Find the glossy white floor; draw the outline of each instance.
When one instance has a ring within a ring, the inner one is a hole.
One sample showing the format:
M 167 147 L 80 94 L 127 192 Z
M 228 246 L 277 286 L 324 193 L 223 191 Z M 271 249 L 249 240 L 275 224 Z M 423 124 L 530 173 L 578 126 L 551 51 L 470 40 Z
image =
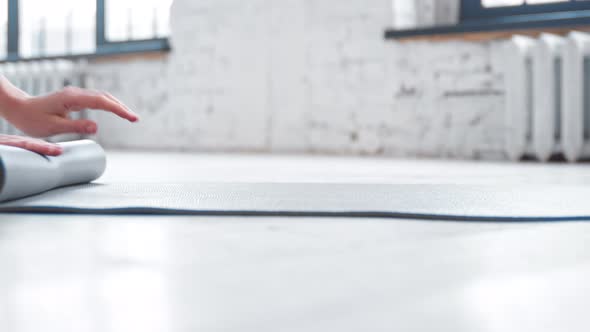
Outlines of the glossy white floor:
M 576 331 L 587 331 L 590 302 L 590 223 L 469 223 L 405 220 L 355 219 L 71 216 L 60 215 L 0 215 L 0 331 L 327 331 Z M 223 181 L 268 182 L 277 181 L 391 183 L 590 183 L 590 165 L 483 163 L 316 157 L 199 155 L 132 153 L 110 153 L 109 168 L 101 182 L 152 182 Z

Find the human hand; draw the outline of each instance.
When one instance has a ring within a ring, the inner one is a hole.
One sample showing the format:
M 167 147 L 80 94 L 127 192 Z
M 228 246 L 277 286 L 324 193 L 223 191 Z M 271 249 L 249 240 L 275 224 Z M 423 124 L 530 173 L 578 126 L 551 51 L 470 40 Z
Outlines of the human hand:
M 87 119 L 73 120 L 68 117 L 68 113 L 80 111 L 84 109 L 98 109 L 113 113 L 132 122 L 138 121 L 138 116 L 130 110 L 121 102 L 108 93 L 72 87 L 67 87 L 51 94 L 37 97 L 32 97 L 11 84 L 7 80 L 0 77 L 0 107 L 3 117 L 24 133 L 34 137 L 46 137 L 66 133 L 95 134 L 97 130 L 97 123 Z
M 36 137 L 46 137 L 66 133 L 95 134 L 98 130 L 96 122 L 86 119 L 73 120 L 67 116 L 72 112 L 76 112 L 85 109 L 100 109 L 114 114 L 131 122 L 139 121 L 139 117 L 121 102 L 108 93 L 72 87 L 67 87 L 59 91 L 44 96 L 32 97 L 14 86 L 4 78 L 0 76 L 0 114 L 17 128 L 28 135 Z M 52 155 L 61 154 L 59 146 L 38 140 L 4 135 L 0 140 L 0 144 L 12 145 L 16 144 L 28 146 L 31 151 Z
M 29 150 L 38 153 L 50 156 L 56 156 L 62 154 L 62 149 L 59 145 L 50 143 L 43 140 L 27 137 L 11 135 L 6 135 L 0 134 L 0 145 L 12 146 Z

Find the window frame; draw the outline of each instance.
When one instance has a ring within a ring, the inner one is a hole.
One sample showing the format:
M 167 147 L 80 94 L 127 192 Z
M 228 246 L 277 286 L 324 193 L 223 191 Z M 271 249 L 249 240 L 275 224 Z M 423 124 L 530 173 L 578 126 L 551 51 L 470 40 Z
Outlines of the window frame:
M 6 57 L 0 60 L 0 62 L 27 61 L 46 59 L 94 57 L 99 56 L 134 53 L 162 51 L 170 51 L 170 44 L 167 37 L 131 40 L 127 41 L 109 41 L 106 37 L 106 0 L 96 0 L 96 26 L 95 41 L 96 47 L 95 52 L 87 54 L 67 54 L 51 56 L 35 57 L 21 57 L 19 50 L 19 31 L 20 27 L 19 0 L 8 0 L 7 4 L 8 6 L 7 42 Z

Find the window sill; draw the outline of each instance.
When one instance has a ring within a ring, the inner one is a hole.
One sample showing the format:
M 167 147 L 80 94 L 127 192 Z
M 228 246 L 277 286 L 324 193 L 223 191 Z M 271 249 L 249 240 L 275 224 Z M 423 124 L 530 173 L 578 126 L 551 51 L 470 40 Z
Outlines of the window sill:
M 398 30 L 388 29 L 385 33 L 385 38 L 400 41 L 423 40 L 431 40 L 435 41 L 454 40 L 483 41 L 487 40 L 507 38 L 514 34 L 537 35 L 542 32 L 547 32 L 559 34 L 566 34 L 570 31 L 575 30 L 587 31 L 590 30 L 590 10 L 583 11 L 561 12 L 557 12 L 545 14 L 539 14 L 523 15 L 467 21 L 456 25 L 417 29 L 405 30 Z
M 38 61 L 45 60 L 68 59 L 72 60 L 81 59 L 98 60 L 106 58 L 135 55 L 139 55 L 168 52 L 171 48 L 167 38 L 161 38 L 157 39 L 141 40 L 126 42 L 111 42 L 98 46 L 96 52 L 87 54 L 81 54 L 61 55 L 37 57 L 20 57 L 14 54 L 10 54 L 4 59 L 0 60 L 0 63 Z

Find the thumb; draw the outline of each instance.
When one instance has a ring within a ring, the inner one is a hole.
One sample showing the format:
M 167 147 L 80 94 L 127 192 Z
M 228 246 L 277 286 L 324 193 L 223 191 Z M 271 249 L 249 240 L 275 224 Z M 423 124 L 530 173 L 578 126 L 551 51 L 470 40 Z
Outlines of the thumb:
M 73 120 L 65 118 L 59 118 L 55 125 L 55 128 L 58 134 L 68 133 L 91 134 L 95 134 L 97 131 L 97 125 L 94 121 L 88 120 Z

